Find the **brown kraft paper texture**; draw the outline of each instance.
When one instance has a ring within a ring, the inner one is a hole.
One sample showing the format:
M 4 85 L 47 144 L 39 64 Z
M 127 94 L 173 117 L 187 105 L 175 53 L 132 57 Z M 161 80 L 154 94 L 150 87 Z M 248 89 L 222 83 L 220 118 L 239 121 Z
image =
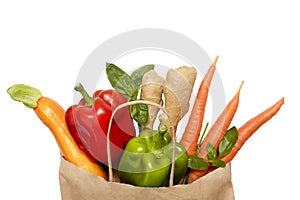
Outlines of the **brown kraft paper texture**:
M 113 182 L 109 182 L 100 177 L 95 176 L 76 166 L 62 158 L 59 171 L 59 177 L 62 200 L 116 200 L 120 199 L 125 200 L 137 200 L 144 199 L 142 200 L 165 199 L 180 200 L 184 199 L 193 200 L 234 200 L 234 193 L 231 178 L 231 168 L 229 163 L 225 168 L 217 169 L 198 180 L 190 184 L 182 185 L 178 185 L 170 187 L 160 187 L 156 188 L 146 187 L 137 187 L 132 185 Z

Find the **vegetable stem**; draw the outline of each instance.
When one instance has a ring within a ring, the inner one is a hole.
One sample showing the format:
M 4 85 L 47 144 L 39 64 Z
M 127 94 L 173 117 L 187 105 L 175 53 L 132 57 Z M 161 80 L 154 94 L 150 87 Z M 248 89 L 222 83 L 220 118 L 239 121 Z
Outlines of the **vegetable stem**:
M 164 135 L 167 131 L 167 126 L 163 125 L 160 125 L 158 131 L 158 135 L 155 137 L 153 137 L 153 143 L 152 147 L 150 151 L 156 152 L 155 151 L 162 148 L 163 146 Z
M 80 92 L 86 102 L 85 106 L 92 106 L 95 100 L 95 99 L 90 96 L 84 88 L 82 84 L 80 83 L 78 83 L 74 88 L 74 90 Z
M 33 87 L 23 84 L 15 84 L 7 89 L 7 91 L 11 98 L 16 101 L 21 102 L 27 107 L 30 108 L 34 108 L 37 106 L 37 102 L 42 96 L 41 91 Z
M 196 156 L 198 153 L 200 148 L 205 134 L 208 127 L 208 124 L 210 123 L 207 122 L 204 130 L 202 134 L 196 149 L 195 154 Z

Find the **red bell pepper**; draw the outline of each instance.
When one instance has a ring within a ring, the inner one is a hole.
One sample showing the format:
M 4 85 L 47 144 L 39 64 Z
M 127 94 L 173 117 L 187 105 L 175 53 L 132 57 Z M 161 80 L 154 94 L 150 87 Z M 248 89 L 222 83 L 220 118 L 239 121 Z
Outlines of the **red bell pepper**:
M 80 150 L 81 149 L 93 162 L 97 162 L 97 161 L 89 152 L 84 146 L 80 138 L 79 134 L 77 130 L 75 121 L 73 113 L 74 109 L 79 105 L 71 105 L 66 111 L 65 119 L 66 121 L 67 126 L 69 131 L 76 143 Z M 81 100 L 78 104 L 80 105 L 84 105 L 85 103 L 86 102 Z
M 115 90 L 98 90 L 93 93 L 93 98 L 88 95 L 81 84 L 79 84 L 74 88 L 83 95 L 84 99 L 80 101 L 78 105 L 74 105 L 69 108 L 66 117 L 66 121 L 69 128 L 70 125 L 70 131 L 77 143 L 79 147 L 85 149 L 88 153 L 91 156 L 101 163 L 107 163 L 107 144 L 106 137 L 110 118 L 114 109 L 119 105 L 126 102 L 126 100 L 120 93 Z M 129 113 L 129 109 L 126 107 L 117 112 L 114 117 L 111 129 L 110 144 L 112 162 L 117 163 L 128 141 L 135 136 L 135 130 L 132 119 Z

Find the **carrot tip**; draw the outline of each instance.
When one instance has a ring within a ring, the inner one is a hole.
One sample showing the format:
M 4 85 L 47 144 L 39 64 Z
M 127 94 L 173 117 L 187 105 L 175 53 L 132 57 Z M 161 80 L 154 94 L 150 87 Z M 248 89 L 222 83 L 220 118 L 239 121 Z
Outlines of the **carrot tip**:
M 219 57 L 218 54 L 215 58 L 215 59 L 212 65 L 215 66 L 216 66 L 216 64 L 218 60 Z
M 244 80 L 243 80 L 239 88 L 239 92 L 240 91 L 244 83 Z
M 241 83 L 237 92 L 237 94 L 238 96 L 240 92 L 244 83 L 244 79 Z
M 279 101 L 281 105 L 285 103 L 284 102 L 285 98 L 283 97 L 281 97 L 281 99 Z

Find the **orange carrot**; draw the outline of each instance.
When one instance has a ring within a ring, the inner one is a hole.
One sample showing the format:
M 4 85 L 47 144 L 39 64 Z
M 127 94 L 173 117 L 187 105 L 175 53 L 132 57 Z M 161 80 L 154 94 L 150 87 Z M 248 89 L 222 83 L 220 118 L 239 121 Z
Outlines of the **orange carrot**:
M 235 114 L 238 107 L 239 102 L 239 98 L 241 87 L 242 89 L 243 81 L 237 92 L 230 102 L 229 102 L 224 110 L 215 122 L 205 137 L 202 143 L 201 144 L 199 151 L 197 155 L 203 158 L 208 162 L 208 156 L 207 158 L 206 148 L 209 143 L 213 145 L 215 149 L 217 149 L 229 126 Z M 188 175 L 188 182 L 190 183 L 205 175 L 207 170 L 191 170 Z
M 256 131 L 258 129 L 265 123 L 269 120 L 279 111 L 281 107 L 284 103 L 284 97 L 283 97 L 273 105 L 256 116 L 248 121 L 242 126 L 238 129 L 238 139 L 232 150 L 231 150 L 229 154 L 222 158 L 220 159 L 223 161 L 227 163 L 231 161 L 235 156 L 241 148 L 243 145 Z
M 228 155 L 227 155 L 219 160 L 221 160 L 226 163 L 228 163 L 233 160 L 235 156 L 239 151 L 243 145 L 256 131 L 258 129 L 265 123 L 269 120 L 279 111 L 281 107 L 284 103 L 284 99 L 283 97 L 273 105 L 253 118 L 246 122 L 243 126 L 238 129 L 238 139 L 235 145 Z M 215 167 L 210 167 L 206 170 L 201 171 L 200 177 L 201 177 L 218 168 Z
M 47 97 L 42 96 L 41 92 L 37 89 L 23 84 L 16 84 L 6 90 L 10 95 L 13 100 L 24 103 L 27 107 L 32 108 L 38 117 L 49 129 L 52 133 L 59 147 L 64 158 L 75 165 L 87 171 L 96 176 L 100 176 L 106 179 L 106 174 L 105 170 L 102 166 L 97 163 L 93 162 L 77 145 L 69 131 L 66 124 L 65 119 L 65 111 L 62 106 L 52 99 Z
M 189 119 L 184 132 L 180 141 L 181 144 L 186 148 L 188 155 L 194 155 L 196 150 L 199 138 L 205 111 L 205 108 L 208 96 L 209 88 L 212 79 L 216 68 L 216 63 L 218 59 L 218 55 L 212 64 L 209 68 L 205 76 L 202 81 L 195 100 Z
M 227 105 L 222 114 L 220 115 L 211 128 L 204 139 L 199 150 L 198 156 L 203 157 L 207 156 L 206 155 L 206 148 L 208 144 L 209 143 L 213 144 L 214 148 L 218 149 L 218 146 L 227 130 L 233 118 L 238 107 L 239 102 L 239 98 L 241 87 L 242 89 L 243 82 L 242 82 L 237 92 L 233 98 Z

